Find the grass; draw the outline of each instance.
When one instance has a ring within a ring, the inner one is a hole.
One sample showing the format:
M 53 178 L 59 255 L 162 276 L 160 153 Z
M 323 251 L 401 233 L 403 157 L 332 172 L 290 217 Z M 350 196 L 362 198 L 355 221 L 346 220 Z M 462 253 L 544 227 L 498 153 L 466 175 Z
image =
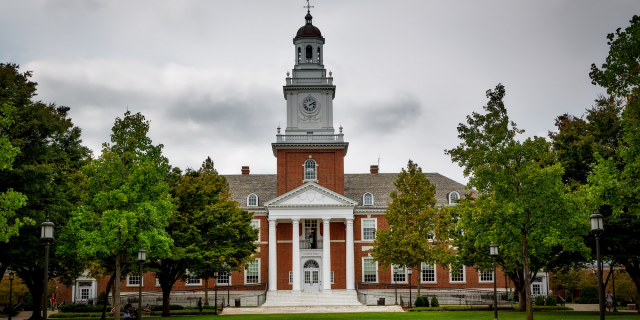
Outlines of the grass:
M 353 320 L 360 319 L 365 320 L 374 319 L 417 319 L 440 320 L 469 320 L 484 319 L 489 320 L 493 319 L 493 312 L 485 311 L 461 311 L 459 312 L 431 312 L 409 313 L 348 313 L 340 314 L 336 313 L 314 314 L 283 314 L 261 315 L 231 315 L 220 318 L 213 315 L 196 316 L 198 320 L 219 320 L 223 319 L 236 320 L 271 319 L 307 320 L 308 319 L 342 319 Z M 534 312 L 534 319 L 539 320 L 599 320 L 599 312 L 555 311 Z M 640 315 L 636 314 L 622 313 L 606 313 L 607 319 L 616 319 L 627 320 L 640 319 Z M 525 319 L 525 314 L 521 312 L 499 312 L 499 319 Z M 85 318 L 88 320 L 95 320 L 95 318 Z M 72 320 L 82 320 L 80 317 Z

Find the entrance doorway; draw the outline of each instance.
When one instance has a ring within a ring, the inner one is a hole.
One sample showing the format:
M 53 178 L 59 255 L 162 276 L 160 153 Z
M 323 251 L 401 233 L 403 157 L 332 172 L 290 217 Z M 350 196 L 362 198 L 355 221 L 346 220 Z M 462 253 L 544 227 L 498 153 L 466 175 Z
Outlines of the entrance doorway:
M 303 291 L 308 292 L 315 292 L 320 291 L 320 270 L 319 263 L 313 259 L 309 259 L 304 263 L 303 268 Z

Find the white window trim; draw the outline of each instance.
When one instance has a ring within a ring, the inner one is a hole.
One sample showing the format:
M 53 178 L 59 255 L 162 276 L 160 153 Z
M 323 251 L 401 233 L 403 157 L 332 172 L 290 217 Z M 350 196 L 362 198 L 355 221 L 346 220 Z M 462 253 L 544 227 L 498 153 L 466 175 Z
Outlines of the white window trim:
M 373 206 L 375 202 L 375 200 L 372 193 L 368 192 L 366 192 L 362 197 L 362 202 L 363 206 Z M 371 197 L 371 204 L 367 204 L 365 201 L 365 197 L 368 195 L 372 196 Z
M 466 274 L 466 266 L 463 265 L 462 268 L 462 272 L 463 280 L 461 281 L 453 281 L 452 278 L 453 274 L 452 269 L 452 265 L 449 265 L 449 283 L 456 284 L 465 284 L 467 283 Z
M 318 183 L 319 182 L 318 177 L 318 169 L 319 165 L 315 159 L 309 158 L 304 161 L 302 165 L 303 167 L 303 181 L 306 182 L 314 182 Z M 315 164 L 315 179 L 307 179 L 306 176 L 306 162 L 309 160 L 313 160 L 313 161 Z
M 218 280 L 220 278 L 217 278 L 215 279 L 217 287 L 218 286 L 231 286 L 232 277 L 232 273 L 230 272 L 229 271 L 229 275 L 228 279 L 229 279 L 228 283 L 219 283 Z M 223 273 L 222 271 L 221 274 Z
M 155 280 L 156 278 L 155 285 L 157 287 L 161 287 L 161 285 L 159 279 L 159 278 L 156 277 Z
M 481 277 L 482 271 L 483 270 L 478 270 L 478 282 L 482 284 L 492 284 L 495 280 L 495 271 L 493 270 L 491 270 L 492 276 L 493 281 L 483 281 Z
M 397 283 L 401 284 L 408 283 L 408 276 L 407 271 L 408 271 L 406 266 L 404 266 L 405 281 L 397 281 Z M 393 266 L 395 265 L 391 265 L 390 271 L 391 275 L 391 282 L 395 284 L 396 282 L 394 279 L 394 273 Z M 397 273 L 400 274 L 402 273 Z
M 452 200 L 451 196 L 454 194 L 458 195 L 458 199 L 455 200 L 459 200 L 460 198 L 460 194 L 458 192 L 454 191 L 453 191 L 449 193 L 448 197 L 448 201 L 449 205 L 457 205 L 457 203 L 456 203 Z
M 434 281 L 424 281 L 422 277 L 422 271 L 423 271 L 422 267 L 422 263 L 421 262 L 420 271 L 421 283 L 430 284 L 437 284 L 437 264 L 435 264 L 433 265 L 434 275 Z M 426 263 L 424 264 L 428 265 L 430 264 Z
M 293 282 L 293 275 L 292 271 L 289 271 L 289 284 L 292 284 Z
M 257 283 L 261 283 L 261 258 L 255 258 L 255 260 L 253 261 L 257 262 L 258 266 L 258 279 Z M 244 269 L 244 284 L 250 284 L 248 283 L 247 282 L 247 278 L 248 272 L 246 266 Z
M 259 197 L 254 193 L 252 193 L 247 196 L 246 204 L 247 202 L 247 207 L 257 207 L 259 203 Z M 250 205 L 249 203 L 249 199 L 251 196 L 255 196 L 256 198 L 256 204 L 254 205 Z
M 364 221 L 367 220 L 374 220 L 375 222 L 375 230 L 374 234 L 377 233 L 377 229 L 378 225 L 377 222 L 377 218 L 362 218 L 360 222 L 361 226 L 361 232 L 360 237 L 361 235 L 361 241 L 366 242 L 374 242 L 375 240 L 375 238 L 370 240 L 368 239 L 364 239 Z
M 257 241 L 254 241 L 254 243 L 256 242 L 260 242 L 261 240 L 260 234 L 261 228 L 261 223 L 262 225 L 261 219 L 252 219 L 252 223 L 253 221 L 257 221 L 258 222 L 258 226 L 260 226 L 256 229 L 258 229 L 258 237 Z
M 371 283 L 379 283 L 379 277 L 378 266 L 378 262 L 374 260 L 370 257 L 362 257 L 361 270 L 362 268 L 362 282 Z M 366 282 L 365 279 L 365 269 L 364 271 L 365 262 L 364 264 L 365 259 L 370 259 L 374 261 L 375 262 L 376 276 L 376 281 L 374 282 Z
M 139 284 L 130 284 L 129 280 L 130 280 L 131 275 L 127 275 L 126 283 L 126 287 L 139 287 Z M 142 287 L 144 287 L 144 278 L 142 275 L 141 280 Z
M 334 271 L 331 271 L 331 284 L 335 284 L 334 281 L 335 280 L 334 275 Z
M 203 282 L 202 278 L 197 279 L 200 281 L 198 283 L 194 283 L 190 284 L 188 282 L 188 277 L 190 276 L 187 270 L 185 275 L 187 279 L 184 280 L 185 286 L 193 287 L 198 286 L 203 286 Z

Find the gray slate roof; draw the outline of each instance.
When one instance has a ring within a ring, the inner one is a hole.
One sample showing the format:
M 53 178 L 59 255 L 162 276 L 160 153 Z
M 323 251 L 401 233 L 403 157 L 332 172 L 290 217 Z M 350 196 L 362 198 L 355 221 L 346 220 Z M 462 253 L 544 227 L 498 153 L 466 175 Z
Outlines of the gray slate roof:
M 358 206 L 362 206 L 362 197 L 367 192 L 371 193 L 374 197 L 374 207 L 386 207 L 389 200 L 390 202 L 390 194 L 395 188 L 393 184 L 397 176 L 397 173 L 366 174 L 345 174 L 345 196 L 358 202 Z M 228 181 L 232 198 L 240 203 L 241 207 L 246 207 L 248 194 L 255 193 L 258 197 L 258 207 L 263 207 L 263 204 L 277 196 L 277 175 L 273 174 L 266 175 L 254 174 L 248 175 L 225 175 Z M 425 173 L 426 177 L 436 186 L 436 197 L 437 205 L 448 204 L 448 194 L 453 191 L 457 191 L 462 198 L 467 191 L 463 185 L 438 173 Z

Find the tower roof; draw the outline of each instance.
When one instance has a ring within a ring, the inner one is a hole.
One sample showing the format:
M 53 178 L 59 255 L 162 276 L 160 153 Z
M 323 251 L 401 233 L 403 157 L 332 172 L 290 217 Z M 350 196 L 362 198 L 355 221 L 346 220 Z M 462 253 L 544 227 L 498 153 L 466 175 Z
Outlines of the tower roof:
M 306 24 L 300 28 L 299 29 L 297 33 L 296 38 L 301 37 L 322 37 L 321 31 L 316 27 L 312 25 L 312 18 L 313 18 L 309 12 L 308 12 L 306 16 L 305 15 Z

